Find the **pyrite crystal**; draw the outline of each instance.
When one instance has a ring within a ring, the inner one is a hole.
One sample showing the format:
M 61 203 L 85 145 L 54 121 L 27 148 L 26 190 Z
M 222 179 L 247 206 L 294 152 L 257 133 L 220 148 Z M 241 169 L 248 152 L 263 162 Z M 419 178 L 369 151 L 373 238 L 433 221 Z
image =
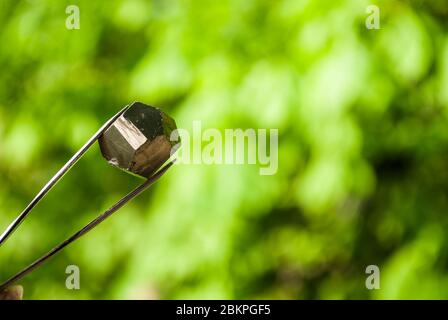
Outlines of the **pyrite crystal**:
M 100 148 L 103 156 L 111 165 L 145 178 L 149 177 L 162 166 L 164 162 L 170 158 L 171 153 L 177 142 L 175 141 L 170 141 L 171 132 L 176 129 L 176 124 L 174 120 L 159 109 L 139 102 L 134 102 L 104 133 L 99 140 Z

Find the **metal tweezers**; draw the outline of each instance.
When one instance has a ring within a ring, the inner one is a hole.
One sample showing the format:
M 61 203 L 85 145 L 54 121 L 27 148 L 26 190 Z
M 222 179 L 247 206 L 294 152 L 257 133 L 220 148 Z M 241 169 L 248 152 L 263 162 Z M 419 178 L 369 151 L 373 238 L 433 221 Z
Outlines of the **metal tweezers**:
M 51 257 L 68 245 L 91 230 L 122 207 L 128 202 L 140 194 L 154 183 L 173 165 L 173 161 L 171 161 L 144 182 L 122 198 L 100 215 L 71 236 L 38 259 L 20 271 L 0 285 L 0 292 L 25 276 L 38 267 Z M 73 156 L 48 182 L 28 205 L 10 225 L 6 229 L 0 237 L 0 246 L 6 241 L 30 213 L 39 201 L 43 199 L 52 188 L 76 163 L 101 136 L 109 127 L 116 120 L 126 111 L 129 106 L 126 106 L 102 126 L 85 144 L 80 150 L 76 152 Z

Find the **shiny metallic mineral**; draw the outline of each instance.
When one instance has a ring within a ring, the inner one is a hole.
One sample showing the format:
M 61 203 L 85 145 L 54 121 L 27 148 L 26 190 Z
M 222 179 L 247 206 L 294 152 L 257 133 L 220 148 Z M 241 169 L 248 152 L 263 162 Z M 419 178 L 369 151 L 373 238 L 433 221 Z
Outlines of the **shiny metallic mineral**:
M 170 140 L 171 132 L 176 129 L 176 124 L 174 120 L 159 109 L 139 102 L 134 102 L 104 133 L 99 139 L 99 143 L 102 154 L 107 161 L 112 165 L 121 169 L 142 177 L 148 178 L 165 163 L 169 159 L 174 147 L 179 142 Z

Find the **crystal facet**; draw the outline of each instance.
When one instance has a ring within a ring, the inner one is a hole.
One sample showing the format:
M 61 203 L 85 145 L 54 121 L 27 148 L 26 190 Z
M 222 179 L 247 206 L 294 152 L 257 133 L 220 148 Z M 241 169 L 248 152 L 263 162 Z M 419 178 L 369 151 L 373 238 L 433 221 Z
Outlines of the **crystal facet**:
M 176 129 L 176 122 L 159 109 L 139 102 L 134 102 L 104 133 L 99 139 L 100 149 L 105 159 L 112 165 L 124 170 L 145 178 L 149 177 L 162 166 L 165 161 L 169 159 L 174 147 L 178 142 L 170 140 L 171 132 Z

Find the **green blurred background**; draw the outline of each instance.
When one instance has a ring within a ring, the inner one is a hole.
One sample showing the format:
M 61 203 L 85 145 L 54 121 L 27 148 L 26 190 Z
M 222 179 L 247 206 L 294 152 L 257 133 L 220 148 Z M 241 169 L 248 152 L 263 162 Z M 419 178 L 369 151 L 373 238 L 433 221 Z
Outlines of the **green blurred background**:
M 367 1 L 353 0 L 210 1 L 139 0 L 117 1 L 24 1 L 0 0 L 0 229 L 4 229 L 57 170 L 112 115 L 133 100 L 158 106 L 175 118 L 179 127 L 190 128 L 193 120 L 201 120 L 204 128 L 279 128 L 279 171 L 274 176 L 260 176 L 255 165 L 177 165 L 155 186 L 23 280 L 26 299 L 229 298 L 342 299 L 448 298 L 448 201 L 447 197 L 448 177 L 448 5 L 446 1 L 373 1 L 381 10 L 381 30 L 368 30 L 365 25 Z M 45 199 L 0 251 L 0 280 L 6 279 L 97 215 L 142 181 L 106 165 L 96 145 Z M 81 267 L 81 290 L 67 290 L 65 269 L 70 263 Z M 381 269 L 381 290 L 367 290 L 365 268 L 373 263 Z M 65 9 L 72 4 L 80 7 L 80 30 L 67 30 Z

